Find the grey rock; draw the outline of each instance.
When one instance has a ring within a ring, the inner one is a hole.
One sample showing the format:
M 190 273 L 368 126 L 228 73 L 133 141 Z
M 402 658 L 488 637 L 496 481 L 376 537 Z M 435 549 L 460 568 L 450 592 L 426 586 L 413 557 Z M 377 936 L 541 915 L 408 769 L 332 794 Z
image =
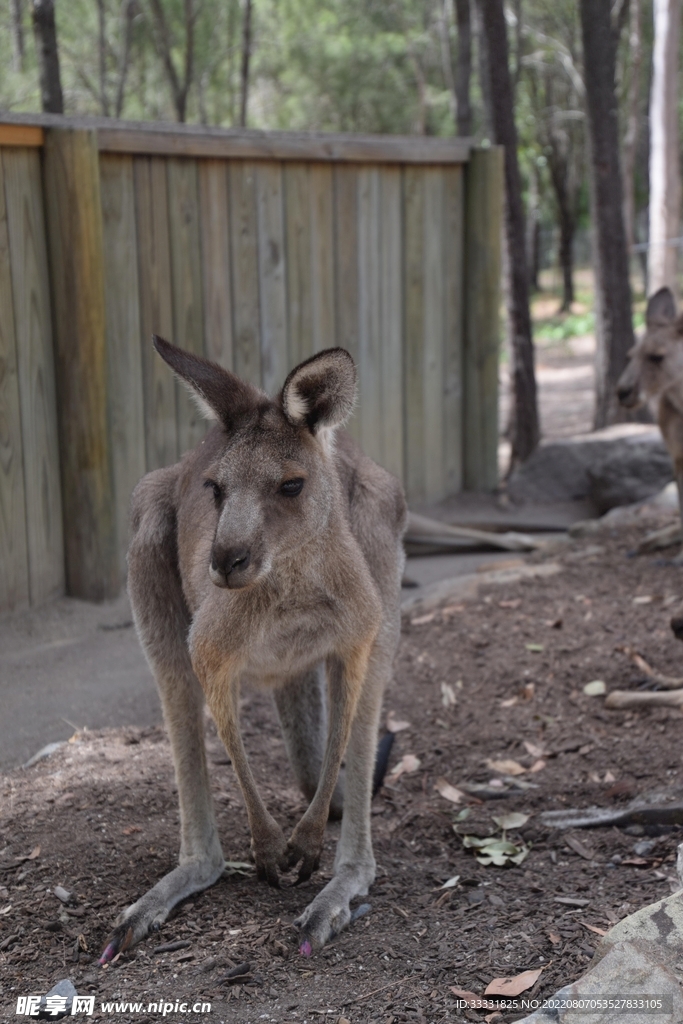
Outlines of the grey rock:
M 561 989 L 551 999 L 552 1008 L 536 1010 L 517 1024 L 614 1024 L 618 1021 L 627 1021 L 631 1024 L 678 1024 L 683 1018 L 683 990 L 675 974 L 668 965 L 661 963 L 656 949 L 651 949 L 646 943 L 622 941 L 613 944 L 607 953 L 579 980 Z M 598 1009 L 590 1012 L 566 1007 L 562 1004 L 574 1000 L 595 1000 L 618 997 L 626 999 L 630 996 L 649 997 L 662 1000 L 667 1012 L 655 1013 L 650 1010 L 619 1012 L 613 1008 Z
M 61 886 L 54 886 L 53 892 L 56 897 L 64 904 L 68 903 L 71 898 L 71 893 Z
M 41 998 L 38 1016 L 40 1019 L 57 1020 L 71 1014 L 72 1003 L 73 999 L 78 993 L 71 981 L 67 979 L 63 979 L 54 986 L 46 995 Z M 47 999 L 52 996 L 58 996 L 66 999 L 66 1007 L 62 1012 L 61 1010 L 56 1014 L 48 1009 Z
M 599 515 L 612 508 L 641 501 L 658 492 L 674 478 L 672 464 L 658 428 L 639 424 L 621 424 L 591 433 L 543 444 L 512 474 L 508 483 L 508 495 L 516 502 L 546 503 L 589 499 Z
M 683 952 L 683 889 L 678 892 L 647 906 L 625 918 L 612 927 L 600 943 L 597 950 L 598 955 L 603 955 L 615 944 L 632 941 L 643 942 L 651 946 L 651 950 L 660 949 L 662 958 L 672 953 L 680 957 Z

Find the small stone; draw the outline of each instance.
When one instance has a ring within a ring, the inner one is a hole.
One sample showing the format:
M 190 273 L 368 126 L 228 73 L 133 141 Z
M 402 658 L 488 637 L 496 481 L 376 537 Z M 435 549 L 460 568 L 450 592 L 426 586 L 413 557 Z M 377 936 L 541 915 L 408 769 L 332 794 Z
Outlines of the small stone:
M 64 978 L 54 986 L 46 995 L 41 998 L 38 1016 L 41 1019 L 56 1020 L 71 1014 L 72 1002 L 77 993 L 76 989 L 70 980 Z M 48 1009 L 47 999 L 56 996 L 66 999 L 66 1005 L 64 1010 L 59 1010 L 56 1014 L 52 1009 Z
M 54 895 L 63 903 L 66 904 L 71 900 L 71 893 L 61 886 L 57 885 L 53 890 Z

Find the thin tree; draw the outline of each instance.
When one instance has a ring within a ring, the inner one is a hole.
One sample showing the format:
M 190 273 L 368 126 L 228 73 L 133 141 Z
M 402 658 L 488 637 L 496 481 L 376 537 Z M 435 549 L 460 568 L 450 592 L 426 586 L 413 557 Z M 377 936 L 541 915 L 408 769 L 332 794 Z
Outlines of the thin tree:
M 517 149 L 517 133 L 514 118 L 512 81 L 509 67 L 507 31 L 502 0 L 487 0 L 480 6 L 488 52 L 492 124 L 495 141 L 505 147 L 506 235 L 509 273 L 508 300 L 508 314 L 511 344 L 512 406 L 510 423 L 511 467 L 524 460 L 533 452 L 539 442 L 539 426 L 529 296 L 529 286 L 526 253 L 525 223 Z
M 182 122 L 186 121 L 188 95 L 193 79 L 194 57 L 194 27 L 196 14 L 193 0 L 184 0 L 185 47 L 182 77 L 176 69 L 172 53 L 172 37 L 160 0 L 149 0 L 153 17 L 153 31 L 156 48 L 163 62 L 171 90 L 177 121 Z
M 635 243 L 635 172 L 640 114 L 640 91 L 643 49 L 642 44 L 642 0 L 630 0 L 629 46 L 630 68 L 627 96 L 627 125 L 623 143 L 624 213 L 626 240 L 630 251 Z
M 32 0 L 32 18 L 39 72 L 42 111 L 49 113 L 64 113 L 64 107 L 55 19 L 54 0 Z
M 619 153 L 618 108 L 615 85 L 616 57 L 621 22 L 612 19 L 612 0 L 579 0 L 584 57 L 584 72 L 590 148 L 590 174 L 594 244 L 596 327 L 596 402 L 595 427 L 600 428 L 625 418 L 615 394 L 616 383 L 626 363 L 626 354 L 634 343 L 628 258 L 624 225 L 622 180 Z
M 118 66 L 118 75 L 115 102 L 115 117 L 120 118 L 122 113 L 125 93 L 125 87 L 129 68 L 134 19 L 139 13 L 138 0 L 125 0 L 121 10 L 122 32 L 122 38 Z
M 22 0 L 11 0 L 12 38 L 13 36 L 13 67 L 15 71 L 19 72 L 23 71 L 25 50 L 24 39 L 23 19 Z
M 240 108 L 240 126 L 246 127 L 247 121 L 250 64 L 252 40 L 252 0 L 245 0 L 243 19 L 241 75 Z
M 107 52 L 106 21 L 104 0 L 97 0 L 98 18 L 98 43 L 99 87 L 101 111 L 103 115 L 108 117 L 110 112 L 107 88 L 106 62 Z
M 651 134 L 648 275 L 648 287 L 651 294 L 666 285 L 677 294 L 677 239 L 679 231 L 681 189 L 678 144 L 678 57 L 680 33 L 681 0 L 654 0 L 653 6 L 655 33 L 653 55 L 653 75 L 650 108 L 650 130 Z
M 456 103 L 457 135 L 468 137 L 472 135 L 472 110 L 470 98 L 470 89 L 472 58 L 472 33 L 470 0 L 454 0 L 458 45 L 454 84 Z

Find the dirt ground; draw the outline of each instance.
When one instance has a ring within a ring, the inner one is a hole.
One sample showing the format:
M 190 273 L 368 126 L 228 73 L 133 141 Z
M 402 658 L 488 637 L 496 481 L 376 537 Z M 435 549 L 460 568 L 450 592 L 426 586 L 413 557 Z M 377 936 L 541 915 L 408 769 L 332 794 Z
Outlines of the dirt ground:
M 475 600 L 405 622 L 395 675 L 385 699 L 385 711 L 411 724 L 396 735 L 391 767 L 409 753 L 420 759 L 418 769 L 386 783 L 372 804 L 378 878 L 369 896 L 372 910 L 310 961 L 299 956 L 293 920 L 329 875 L 340 826 L 329 825 L 320 873 L 305 884 L 272 890 L 248 875 L 227 875 L 210 890 L 185 902 L 159 933 L 103 970 L 95 963 L 115 914 L 174 866 L 178 842 L 178 818 L 168 743 L 161 729 L 127 729 L 81 734 L 48 761 L 0 777 L 0 1021 L 13 1021 L 17 996 L 45 992 L 61 978 L 71 978 L 80 994 L 96 994 L 94 1020 L 159 1020 L 160 1013 L 102 1011 L 102 1000 L 211 1002 L 211 1016 L 171 1013 L 169 1020 L 271 1021 L 436 1022 L 484 1019 L 485 1011 L 457 1010 L 452 985 L 481 994 L 491 979 L 544 967 L 531 995 L 548 995 L 587 970 L 602 929 L 673 890 L 678 832 L 663 831 L 643 850 L 643 837 L 612 828 L 566 834 L 542 827 L 539 812 L 564 807 L 609 806 L 656 789 L 681 787 L 683 714 L 678 708 L 615 713 L 582 692 L 585 683 L 603 679 L 609 689 L 641 686 L 643 679 L 619 647 L 631 645 L 664 674 L 679 675 L 683 649 L 670 632 L 667 621 L 683 595 L 682 571 L 661 557 L 628 558 L 636 534 L 625 532 L 572 543 L 547 555 L 562 566 L 557 575 L 490 588 Z M 291 828 L 304 808 L 287 770 L 284 748 L 267 694 L 257 693 L 246 699 L 243 716 L 252 765 L 268 804 L 285 827 Z M 246 816 L 227 757 L 209 725 L 209 757 L 225 858 L 244 863 L 250 854 Z M 492 817 L 515 811 L 530 817 L 507 837 L 531 850 L 520 866 L 482 866 L 461 837 L 499 834 Z M 485 786 L 454 805 L 437 791 L 440 777 L 454 786 Z M 511 759 L 526 771 L 513 777 L 527 789 L 508 789 L 509 771 L 486 763 Z M 73 894 L 64 907 L 50 890 L 59 884 Z M 225 978 L 232 967 L 251 965 L 243 981 Z M 157 944 L 183 941 L 177 951 L 154 953 Z M 524 1015 L 512 1011 L 494 1019 L 503 1023 Z M 439 888 L 458 874 L 455 887 Z

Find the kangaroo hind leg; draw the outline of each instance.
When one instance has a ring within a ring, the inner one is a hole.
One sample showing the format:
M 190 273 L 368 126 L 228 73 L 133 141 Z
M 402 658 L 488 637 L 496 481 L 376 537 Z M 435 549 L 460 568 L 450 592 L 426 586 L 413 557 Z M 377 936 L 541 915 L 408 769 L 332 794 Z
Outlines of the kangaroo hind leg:
M 138 634 L 158 687 L 172 752 L 180 804 L 181 840 L 178 866 L 162 878 L 156 885 L 120 914 L 100 962 L 111 960 L 116 953 L 133 945 L 161 926 L 174 906 L 186 897 L 215 883 L 224 871 L 224 861 L 214 818 L 204 744 L 203 694 L 192 668 L 186 642 L 189 620 L 176 563 L 175 525 L 170 502 L 163 501 L 170 470 L 160 470 L 143 479 L 134 496 L 134 535 L 129 554 L 129 592 Z

